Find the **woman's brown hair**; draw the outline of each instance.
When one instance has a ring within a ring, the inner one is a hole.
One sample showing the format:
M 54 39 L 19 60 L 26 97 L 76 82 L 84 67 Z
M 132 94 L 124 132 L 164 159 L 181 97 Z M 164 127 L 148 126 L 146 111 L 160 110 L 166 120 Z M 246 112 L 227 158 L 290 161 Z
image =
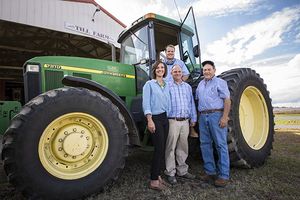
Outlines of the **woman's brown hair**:
M 159 60 L 155 62 L 152 67 L 151 74 L 153 79 L 156 79 L 156 75 L 155 71 L 158 67 L 159 64 L 163 64 L 165 71 L 163 77 L 165 78 L 167 75 L 167 66 L 163 61 Z

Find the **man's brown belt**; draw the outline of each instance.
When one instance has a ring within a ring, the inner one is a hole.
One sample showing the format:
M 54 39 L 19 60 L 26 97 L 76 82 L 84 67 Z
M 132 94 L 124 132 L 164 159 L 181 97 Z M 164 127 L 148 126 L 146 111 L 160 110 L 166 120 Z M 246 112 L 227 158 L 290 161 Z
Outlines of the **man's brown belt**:
M 172 119 L 178 121 L 184 121 L 190 119 L 188 118 L 181 118 L 171 117 L 167 119 Z
M 206 110 L 198 112 L 201 114 L 208 114 L 216 112 L 223 112 L 223 109 L 209 109 L 211 110 Z

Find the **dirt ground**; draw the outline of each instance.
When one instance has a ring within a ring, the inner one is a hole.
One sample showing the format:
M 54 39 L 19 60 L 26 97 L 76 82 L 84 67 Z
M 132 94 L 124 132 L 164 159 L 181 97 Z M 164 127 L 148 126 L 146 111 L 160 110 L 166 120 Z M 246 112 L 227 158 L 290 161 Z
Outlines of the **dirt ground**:
M 273 144 L 273 150 L 271 155 L 262 167 L 253 169 L 243 169 L 231 168 L 231 175 L 230 184 L 224 188 L 216 188 L 209 184 L 204 183 L 199 180 L 189 181 L 180 179 L 178 184 L 162 192 L 153 191 L 148 188 L 148 181 L 151 152 L 147 152 L 139 150 L 132 151 L 127 160 L 125 168 L 117 181 L 112 187 L 106 189 L 102 192 L 86 199 L 86 200 L 115 199 L 176 199 L 196 200 L 197 199 L 259 199 L 278 200 L 283 199 L 290 200 L 295 199 L 300 199 L 300 192 L 299 188 L 300 182 L 300 174 L 299 170 L 300 162 L 300 131 L 296 132 L 280 132 L 276 131 L 275 140 Z M 1 181 L 0 186 L 0 199 L 5 200 L 15 200 L 24 199 L 21 194 L 17 191 L 9 183 Z M 197 175 L 203 172 L 202 167 L 202 163 L 200 159 L 196 157 L 187 161 L 190 166 L 190 172 Z M 0 169 L 0 179 L 3 172 Z

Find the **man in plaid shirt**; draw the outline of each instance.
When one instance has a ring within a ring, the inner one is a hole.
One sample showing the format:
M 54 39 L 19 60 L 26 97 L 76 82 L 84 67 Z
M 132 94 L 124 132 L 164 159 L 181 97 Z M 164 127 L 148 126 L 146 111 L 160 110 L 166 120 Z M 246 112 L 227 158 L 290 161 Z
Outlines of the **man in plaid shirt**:
M 188 156 L 188 143 L 189 127 L 194 126 L 197 120 L 197 115 L 191 86 L 183 81 L 182 78 L 183 76 L 181 67 L 178 65 L 173 65 L 171 73 L 174 80 L 168 82 L 170 91 L 171 103 L 170 107 L 171 107 L 168 117 L 169 121 L 169 132 L 166 144 L 166 150 L 165 154 L 166 160 L 166 168 L 165 173 L 167 177 L 168 182 L 172 184 L 176 184 L 177 182 L 175 175 L 185 178 L 192 179 L 196 177 L 188 172 L 188 166 L 185 162 Z

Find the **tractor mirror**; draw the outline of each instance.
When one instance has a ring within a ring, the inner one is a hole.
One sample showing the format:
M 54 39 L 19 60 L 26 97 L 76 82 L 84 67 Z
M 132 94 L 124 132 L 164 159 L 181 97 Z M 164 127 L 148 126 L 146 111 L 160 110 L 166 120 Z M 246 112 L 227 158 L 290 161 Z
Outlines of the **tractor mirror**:
M 150 61 L 147 59 L 141 59 L 140 62 L 140 64 L 145 64 Z
M 149 59 L 142 59 L 138 62 L 133 64 L 134 66 L 148 64 L 149 63 Z
M 194 56 L 198 58 L 199 56 L 199 46 L 197 45 L 193 47 L 193 52 Z

